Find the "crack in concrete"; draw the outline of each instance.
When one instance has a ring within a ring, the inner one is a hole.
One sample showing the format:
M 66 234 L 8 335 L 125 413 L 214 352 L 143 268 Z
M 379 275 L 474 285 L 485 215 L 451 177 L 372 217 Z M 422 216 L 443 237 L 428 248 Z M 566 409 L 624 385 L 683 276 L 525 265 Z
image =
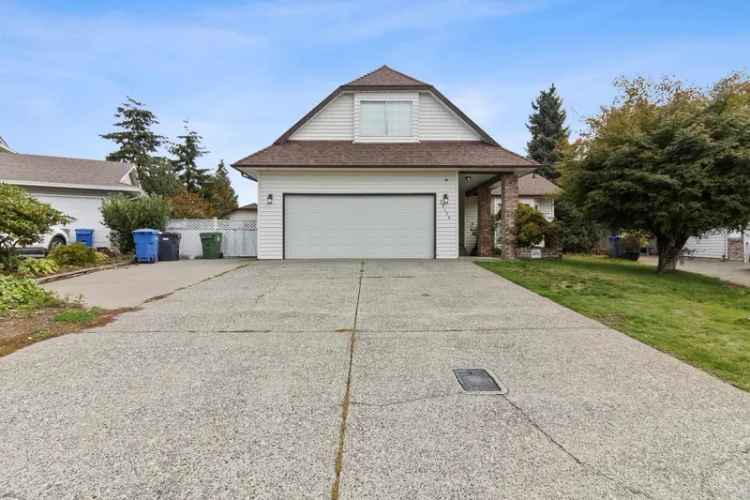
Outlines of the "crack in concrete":
M 339 442 L 335 457 L 335 478 L 331 488 L 331 500 L 338 500 L 340 495 L 340 486 L 343 467 L 344 452 L 347 423 L 351 398 L 351 388 L 353 359 L 355 347 L 357 328 L 357 322 L 365 264 L 364 259 L 360 263 L 360 271 L 353 323 L 350 335 L 349 352 L 349 358 L 346 382 L 345 394 L 342 402 L 342 409 L 339 433 Z
M 656 498 L 646 492 L 622 482 L 606 474 L 595 467 L 585 462 L 569 450 L 561 443 L 554 438 L 550 433 L 545 430 L 525 411 L 516 403 L 510 399 L 507 395 L 501 395 L 526 421 L 547 439 L 547 440 L 573 460 L 578 465 L 593 472 L 594 474 L 607 480 L 622 488 L 632 494 L 643 496 L 650 499 Z

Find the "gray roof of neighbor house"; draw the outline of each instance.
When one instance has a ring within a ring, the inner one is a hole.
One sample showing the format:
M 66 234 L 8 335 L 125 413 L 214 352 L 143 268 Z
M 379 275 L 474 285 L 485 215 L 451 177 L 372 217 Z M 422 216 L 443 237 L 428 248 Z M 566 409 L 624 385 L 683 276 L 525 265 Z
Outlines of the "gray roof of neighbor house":
M 28 186 L 55 187 L 138 192 L 140 188 L 129 183 L 129 176 L 135 167 L 131 164 L 106 161 L 70 158 L 36 155 L 5 153 L 0 152 L 0 182 Z
M 502 147 L 432 85 L 415 79 L 385 65 L 339 87 L 297 122 L 271 145 L 234 163 L 233 167 L 319 167 L 323 168 L 338 167 L 414 167 L 423 168 L 440 167 L 493 168 L 529 168 L 538 165 L 534 161 L 523 157 Z M 398 90 L 423 91 L 431 93 L 479 135 L 480 140 L 470 141 L 425 141 L 417 143 L 355 143 L 351 141 L 290 141 L 292 134 L 340 94 L 346 91 L 374 91 Z
M 5 140 L 0 135 L 0 152 L 13 152 L 10 148 Z
M 249 203 L 251 204 L 244 205 L 232 210 L 232 212 L 243 211 L 257 211 L 257 204 L 255 203 Z
M 541 175 L 533 173 L 519 177 L 519 196 L 528 196 L 549 197 L 559 195 L 561 192 L 561 188 Z M 501 195 L 501 188 L 498 186 L 493 189 L 492 194 L 497 195 Z

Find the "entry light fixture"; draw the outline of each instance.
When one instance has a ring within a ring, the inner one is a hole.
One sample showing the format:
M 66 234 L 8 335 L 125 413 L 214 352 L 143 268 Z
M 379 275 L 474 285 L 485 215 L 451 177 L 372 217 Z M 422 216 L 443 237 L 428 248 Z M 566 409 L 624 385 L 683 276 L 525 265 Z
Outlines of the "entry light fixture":
M 469 175 L 468 175 L 464 177 L 464 181 L 468 183 L 469 182 L 471 181 L 472 177 Z
M 448 194 L 446 193 L 444 193 L 442 197 L 442 206 L 444 207 L 448 204 L 449 198 Z
M 273 202 L 273 194 L 269 193 L 266 198 L 266 201 L 268 205 L 271 205 Z

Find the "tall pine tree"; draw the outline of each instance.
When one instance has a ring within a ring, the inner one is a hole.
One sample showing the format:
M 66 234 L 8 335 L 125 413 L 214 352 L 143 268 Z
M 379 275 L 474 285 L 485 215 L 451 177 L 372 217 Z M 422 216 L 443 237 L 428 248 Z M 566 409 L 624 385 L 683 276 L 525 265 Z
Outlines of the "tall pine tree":
M 146 177 L 146 171 L 152 162 L 152 156 L 164 142 L 164 138 L 152 131 L 152 127 L 159 124 L 155 114 L 145 108 L 144 104 L 127 96 L 127 101 L 118 106 L 115 117 L 118 121 L 113 125 L 122 130 L 100 135 L 103 139 L 114 141 L 120 148 L 106 156 L 108 161 L 128 162 L 136 165 L 139 176 Z
M 548 91 L 543 90 L 532 104 L 533 113 L 529 117 L 527 128 L 531 134 L 531 139 L 527 144 L 528 156 L 542 165 L 537 170 L 538 174 L 553 180 L 559 176 L 556 166 L 562 157 L 561 146 L 568 141 L 569 131 L 564 125 L 567 113 L 562 109 L 562 101 L 553 83 Z
M 176 171 L 186 190 L 193 193 L 198 193 L 202 192 L 209 177 L 207 170 L 197 166 L 196 160 L 209 152 L 201 145 L 202 137 L 196 132 L 190 129 L 186 120 L 185 123 L 185 134 L 177 137 L 181 141 L 171 145 L 170 151 L 176 158 L 172 161 Z
M 165 158 L 158 156 L 154 156 L 160 146 L 167 142 L 164 137 L 153 132 L 152 127 L 159 124 L 155 114 L 145 108 L 144 104 L 127 96 L 127 101 L 118 106 L 115 116 L 118 120 L 114 125 L 122 130 L 101 135 L 103 139 L 111 140 L 119 145 L 119 149 L 109 154 L 106 159 L 110 161 L 128 162 L 136 165 L 138 176 L 142 187 L 146 193 L 168 196 L 174 195 L 180 188 L 180 182 L 175 173 L 173 168 Z
M 238 207 L 237 196 L 231 184 L 228 172 L 223 160 L 221 160 L 216 170 L 207 183 L 204 194 L 205 197 L 213 207 L 214 211 L 219 217 L 223 217 L 231 211 Z

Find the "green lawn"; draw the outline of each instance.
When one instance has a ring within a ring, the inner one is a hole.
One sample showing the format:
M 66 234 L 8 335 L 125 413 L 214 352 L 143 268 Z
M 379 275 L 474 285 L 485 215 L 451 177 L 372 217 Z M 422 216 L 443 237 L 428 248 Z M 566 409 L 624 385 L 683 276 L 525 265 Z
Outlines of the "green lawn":
M 725 283 L 715 279 L 686 272 L 658 275 L 653 267 L 630 262 L 596 257 L 567 257 L 560 261 L 477 262 L 479 265 L 546 297 L 708 372 L 740 388 L 750 391 L 750 289 Z

